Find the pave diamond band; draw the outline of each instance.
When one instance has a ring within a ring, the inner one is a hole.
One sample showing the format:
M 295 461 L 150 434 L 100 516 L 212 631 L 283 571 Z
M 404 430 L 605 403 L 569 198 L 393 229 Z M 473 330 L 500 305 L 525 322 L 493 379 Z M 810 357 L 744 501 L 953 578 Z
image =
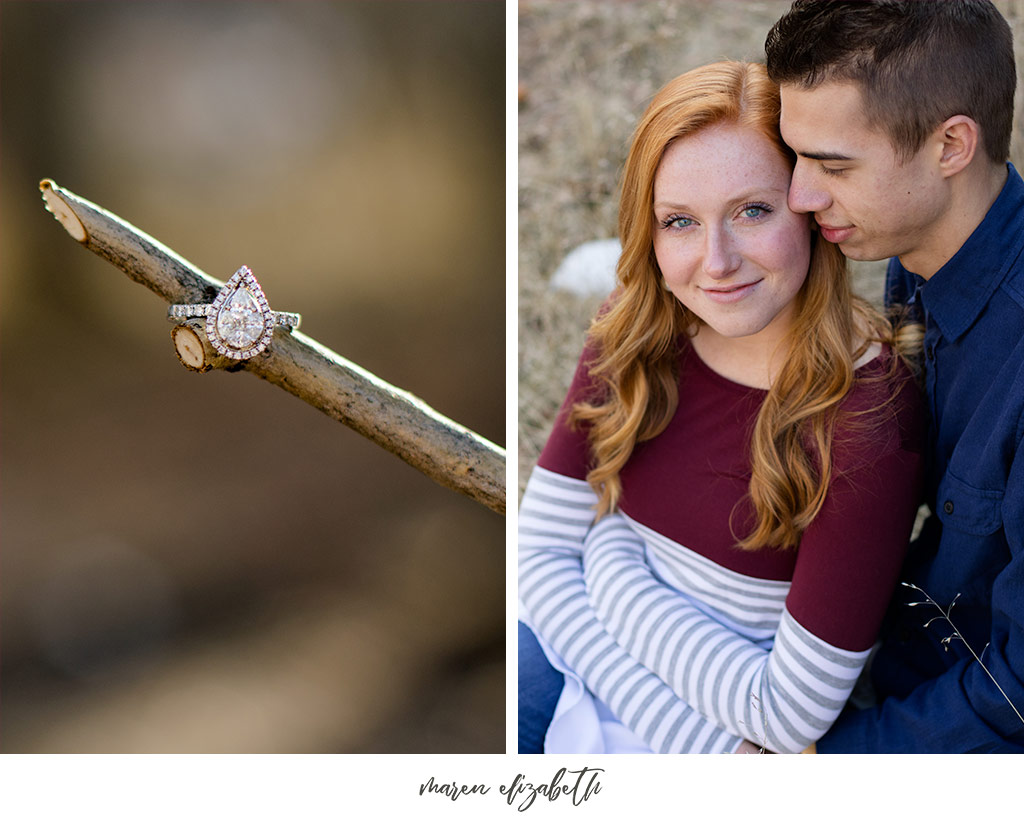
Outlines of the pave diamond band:
M 179 304 L 168 307 L 168 319 L 175 320 L 197 317 L 206 319 L 205 330 L 208 340 L 221 355 L 238 360 L 248 359 L 264 351 L 270 342 L 275 327 L 281 326 L 290 330 L 298 327 L 302 317 L 296 313 L 277 312 L 271 310 L 261 287 L 249 268 L 243 265 L 223 286 L 211 304 Z
M 191 305 L 171 305 L 168 310 L 168 319 L 173 320 L 201 317 L 207 317 L 212 310 L 212 304 L 193 304 Z M 276 327 L 278 325 L 293 329 L 299 327 L 301 320 L 301 314 L 271 311 L 270 314 Z

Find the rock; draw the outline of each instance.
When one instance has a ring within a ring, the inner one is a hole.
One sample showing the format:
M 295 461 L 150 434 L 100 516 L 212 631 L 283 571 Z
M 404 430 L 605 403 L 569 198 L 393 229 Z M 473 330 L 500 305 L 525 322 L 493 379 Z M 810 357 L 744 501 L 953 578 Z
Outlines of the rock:
M 616 278 L 615 271 L 621 252 L 621 247 L 618 239 L 603 239 L 584 243 L 572 250 L 559 265 L 551 279 L 550 284 L 552 289 L 570 292 L 581 297 L 608 295 L 614 287 Z

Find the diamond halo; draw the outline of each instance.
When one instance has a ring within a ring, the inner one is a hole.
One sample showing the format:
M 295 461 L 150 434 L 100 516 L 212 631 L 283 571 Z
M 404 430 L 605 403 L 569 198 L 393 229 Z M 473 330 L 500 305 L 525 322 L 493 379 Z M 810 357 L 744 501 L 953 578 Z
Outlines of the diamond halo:
M 263 290 L 249 268 L 243 265 L 224 285 L 211 305 L 207 314 L 205 331 L 209 341 L 220 354 L 238 360 L 251 358 L 263 351 L 271 340 L 274 324 L 270 309 Z
M 168 319 L 175 320 L 191 317 L 205 317 L 205 332 L 208 340 L 219 354 L 235 360 L 244 360 L 262 353 L 271 341 L 274 328 L 279 325 L 290 329 L 297 328 L 302 318 L 297 313 L 272 312 L 262 288 L 249 268 L 242 265 L 219 291 L 212 304 L 174 305 L 168 309 Z

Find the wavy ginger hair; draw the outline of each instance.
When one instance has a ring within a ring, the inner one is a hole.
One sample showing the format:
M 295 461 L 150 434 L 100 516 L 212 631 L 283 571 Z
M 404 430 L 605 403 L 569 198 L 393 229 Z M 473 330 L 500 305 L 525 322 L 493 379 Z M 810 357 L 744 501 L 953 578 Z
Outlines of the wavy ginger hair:
M 588 339 L 597 356 L 588 365 L 601 400 L 576 403 L 569 416 L 570 424 L 587 424 L 593 466 L 586 479 L 599 495 L 598 517 L 614 510 L 621 494 L 620 472 L 637 443 L 656 437 L 670 423 L 678 404 L 677 360 L 679 335 L 693 335 L 702 322 L 664 286 L 653 248 L 653 189 L 657 170 L 668 145 L 717 123 L 732 123 L 751 127 L 765 136 L 792 167 L 794 159 L 779 133 L 779 93 L 761 64 L 726 61 L 700 67 L 670 81 L 653 99 L 637 127 L 623 173 L 619 220 L 622 251 L 617 270 L 619 289 L 591 326 Z M 854 363 L 872 341 L 895 344 L 890 325 L 869 304 L 851 294 L 845 259 L 837 247 L 813 232 L 809 273 L 797 296 L 796 316 L 786 340 L 787 356 L 757 416 L 750 445 L 752 473 L 749 489 L 757 525 L 737 545 L 747 550 L 765 546 L 794 547 L 823 504 L 831 476 L 831 451 L 837 407 L 854 384 Z

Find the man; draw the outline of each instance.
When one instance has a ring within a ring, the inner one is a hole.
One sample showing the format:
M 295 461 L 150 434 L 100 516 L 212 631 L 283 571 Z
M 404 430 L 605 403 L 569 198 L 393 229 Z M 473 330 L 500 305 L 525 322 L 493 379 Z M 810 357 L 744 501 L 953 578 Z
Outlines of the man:
M 846 711 L 817 745 L 817 752 L 1024 752 L 1024 362 L 1024 182 L 1008 160 L 1016 73 L 1009 25 L 988 1 L 798 0 L 770 31 L 766 44 L 768 72 L 781 85 L 783 137 L 798 156 L 788 201 L 794 210 L 812 212 L 822 234 L 855 260 L 890 258 L 886 299 L 924 321 L 924 379 L 930 413 L 929 517 L 907 556 L 903 580 L 921 589 L 902 587 L 896 593 L 871 672 L 879 703 L 866 709 Z

